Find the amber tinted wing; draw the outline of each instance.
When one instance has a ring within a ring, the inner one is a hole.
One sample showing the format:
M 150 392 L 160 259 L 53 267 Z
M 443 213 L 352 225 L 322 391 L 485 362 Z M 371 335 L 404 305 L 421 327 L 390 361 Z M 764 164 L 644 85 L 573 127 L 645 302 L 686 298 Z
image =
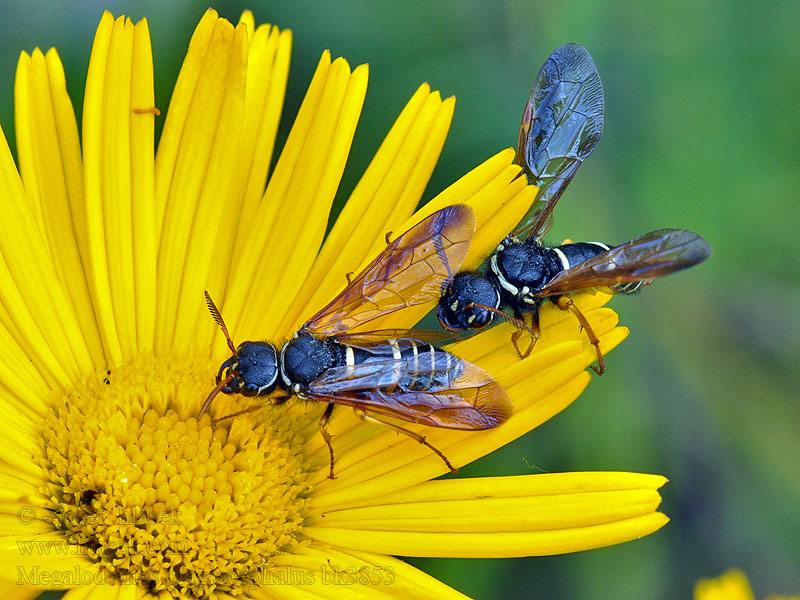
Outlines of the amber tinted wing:
M 536 296 L 549 296 L 593 287 L 610 286 L 654 279 L 670 273 L 690 267 L 707 259 L 711 253 L 711 247 L 702 237 L 690 231 L 677 229 L 662 229 L 644 235 L 622 245 L 613 248 L 560 273 L 545 286 L 536 292 Z
M 457 341 L 461 337 L 456 333 L 448 331 L 432 330 L 427 330 L 411 328 L 404 328 L 400 329 L 386 329 L 352 333 L 340 334 L 336 336 L 337 341 L 349 345 L 358 346 L 365 343 L 386 343 L 388 339 L 393 339 L 404 338 L 408 341 L 414 341 L 422 344 L 427 343 L 441 345 L 448 343 Z
M 565 44 L 554 51 L 541 68 L 524 112 L 519 137 L 516 162 L 521 166 L 529 181 L 540 188 L 529 211 L 514 231 L 518 238 L 532 237 L 538 240 L 551 228 L 553 210 L 559 198 L 583 162 L 595 149 L 602 135 L 603 125 L 604 95 L 601 81 L 590 54 L 579 44 Z
M 329 304 L 302 326 L 304 331 L 319 336 L 327 336 L 345 333 L 374 319 L 409 306 L 421 304 L 438 298 L 444 281 L 457 271 L 467 254 L 475 226 L 475 215 L 470 207 L 455 204 L 437 211 L 397 238 L 369 265 Z
M 329 369 L 308 385 L 307 393 L 311 397 L 326 398 L 336 403 L 359 407 L 370 412 L 430 426 L 455 429 L 477 430 L 495 427 L 507 420 L 512 411 L 512 403 L 506 391 L 487 373 L 478 367 L 440 349 L 425 346 L 416 354 L 409 352 L 412 341 L 400 339 L 389 343 L 363 344 L 358 347 L 374 352 L 374 357 L 358 364 Z M 399 358 L 390 358 L 393 351 L 403 353 Z

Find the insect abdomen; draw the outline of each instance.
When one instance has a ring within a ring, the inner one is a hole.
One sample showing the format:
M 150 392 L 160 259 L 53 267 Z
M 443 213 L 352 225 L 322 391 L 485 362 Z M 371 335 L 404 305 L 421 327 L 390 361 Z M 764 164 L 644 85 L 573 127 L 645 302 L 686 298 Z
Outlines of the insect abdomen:
M 424 391 L 448 386 L 451 379 L 459 374 L 458 365 L 460 359 L 434 346 L 407 339 L 401 340 L 387 339 L 385 343 L 367 350 L 346 345 L 345 357 L 348 365 L 367 363 L 386 363 L 385 372 L 381 374 L 381 380 L 379 387 L 392 388 L 392 391 Z
M 595 256 L 613 248 L 601 242 L 580 242 L 582 243 L 566 244 L 552 249 L 558 253 L 564 265 L 569 265 L 565 268 L 571 268 Z M 643 286 L 647 285 L 650 281 L 636 281 L 634 282 L 621 284 L 610 287 L 615 293 L 633 293 L 639 291 Z
M 578 242 L 580 243 L 565 244 L 551 249 L 558 255 L 564 271 L 579 264 L 597 255 L 610 249 L 609 246 L 600 242 Z

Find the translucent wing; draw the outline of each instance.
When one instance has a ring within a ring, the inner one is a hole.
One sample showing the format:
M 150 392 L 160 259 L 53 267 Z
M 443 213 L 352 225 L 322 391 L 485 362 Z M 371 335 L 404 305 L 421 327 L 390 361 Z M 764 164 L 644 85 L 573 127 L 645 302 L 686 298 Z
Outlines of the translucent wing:
M 357 364 L 329 369 L 308 385 L 307 392 L 311 398 L 326 398 L 335 403 L 359 407 L 369 412 L 392 417 L 402 420 L 442 428 L 477 430 L 495 427 L 507 420 L 512 411 L 511 401 L 506 391 L 487 373 L 478 367 L 442 350 L 426 345 L 420 348 L 418 353 L 409 352 L 415 342 L 401 339 L 390 342 L 360 344 L 359 349 L 374 353 L 374 357 Z M 393 351 L 402 353 L 399 358 L 388 358 Z
M 528 213 L 516 228 L 515 235 L 520 239 L 526 237 L 541 238 L 551 227 L 554 206 L 582 163 L 595 149 L 601 137 L 603 128 L 604 94 L 600 78 L 590 54 L 580 45 L 570 43 L 557 48 L 542 66 L 525 109 L 519 134 L 516 162 L 521 165 L 530 182 L 540 187 L 538 194 Z
M 397 238 L 369 265 L 330 303 L 303 325 L 304 331 L 320 337 L 345 333 L 374 319 L 409 306 L 421 304 L 438 298 L 444 282 L 456 272 L 466 256 L 475 228 L 475 215 L 470 207 L 456 204 L 437 211 Z
M 348 345 L 353 345 L 357 346 L 364 343 L 376 343 L 381 342 L 386 343 L 388 339 L 394 339 L 403 338 L 409 341 L 413 341 L 423 344 L 427 343 L 440 345 L 456 341 L 460 338 L 457 334 L 449 331 L 427 330 L 411 328 L 407 329 L 403 328 L 397 329 L 389 329 L 375 330 L 367 332 L 346 333 L 335 336 L 337 340 Z
M 662 229 L 644 235 L 631 241 L 601 253 L 557 275 L 545 286 L 534 293 L 538 296 L 548 296 L 571 292 L 592 287 L 610 286 L 650 280 L 690 267 L 707 259 L 711 253 L 711 247 L 702 237 L 690 231 L 677 229 Z

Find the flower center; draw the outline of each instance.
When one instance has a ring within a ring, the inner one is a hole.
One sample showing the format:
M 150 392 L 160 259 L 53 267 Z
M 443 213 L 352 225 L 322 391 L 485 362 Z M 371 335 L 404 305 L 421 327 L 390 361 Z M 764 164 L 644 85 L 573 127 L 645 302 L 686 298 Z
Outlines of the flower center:
M 301 530 L 310 474 L 303 453 L 304 439 L 297 419 L 283 411 L 278 419 L 263 416 L 269 409 L 215 423 L 206 414 L 198 421 L 195 416 L 209 390 L 209 374 L 216 370 L 210 362 L 168 357 L 141 356 L 130 363 L 93 377 L 57 398 L 43 428 L 40 464 L 50 477 L 45 495 L 52 500 L 53 525 L 97 563 L 109 580 L 140 583 L 154 593 L 165 591 L 176 596 L 204 598 L 216 591 L 235 595 L 244 592 L 270 564 L 270 557 L 292 542 Z M 259 399 L 243 399 L 238 408 L 252 404 Z

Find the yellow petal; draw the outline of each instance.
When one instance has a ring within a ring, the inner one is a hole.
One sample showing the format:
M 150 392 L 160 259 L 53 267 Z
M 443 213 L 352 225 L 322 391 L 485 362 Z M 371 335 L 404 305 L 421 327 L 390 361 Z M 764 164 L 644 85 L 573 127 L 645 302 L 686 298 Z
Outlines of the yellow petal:
M 139 352 L 151 351 L 153 346 L 156 316 L 157 217 L 155 195 L 154 126 L 155 114 L 146 111 L 154 105 L 153 57 L 147 21 L 143 19 L 134 26 L 133 52 L 131 70 L 131 105 L 135 111 L 130 116 L 130 176 L 132 205 L 133 245 L 133 258 L 135 290 L 136 335 Z
M 61 171 L 60 158 L 54 154 L 46 153 L 46 165 L 35 165 L 30 156 L 36 144 L 52 145 L 56 129 L 62 128 L 65 140 L 65 160 L 73 166 L 75 156 L 69 148 L 70 120 L 74 131 L 74 117 L 64 114 L 71 111 L 65 107 L 64 92 L 54 92 L 58 98 L 53 105 L 42 108 L 33 104 L 32 89 L 48 85 L 48 78 L 52 79 L 54 89 L 62 88 L 63 76 L 50 58 L 43 61 L 40 52 L 33 64 L 25 55 L 21 56 L 17 95 L 20 113 L 21 140 L 20 148 L 29 176 L 26 181 L 32 191 L 32 199 L 24 191 L 4 138 L 0 150 L 0 185 L 6 216 L 3 223 L 11 229 L 2 232 L 0 270 L 1 318 L 8 330 L 25 350 L 27 356 L 35 362 L 37 370 L 54 386 L 62 386 L 92 368 L 92 353 L 81 333 L 82 325 L 75 316 L 70 295 L 60 284 L 66 275 L 64 270 L 75 266 L 67 256 L 64 263 L 54 264 L 54 257 L 63 250 L 57 247 L 51 250 L 41 202 L 50 197 L 44 182 L 36 179 L 35 167 L 52 168 Z M 82 312 L 85 326 L 88 312 Z M 63 224 L 62 232 L 70 227 Z M 55 112 L 55 123 L 50 120 Z M 79 295 L 77 282 L 75 292 Z
M 172 200 L 170 189 L 173 185 L 173 180 L 179 170 L 179 151 L 185 154 L 188 150 L 182 147 L 183 143 L 182 139 L 191 105 L 196 99 L 194 93 L 203 72 L 203 64 L 206 59 L 210 41 L 218 22 L 218 14 L 212 9 L 207 9 L 194 32 L 171 97 L 158 147 L 155 168 L 157 239 L 161 240 L 161 230 L 167 203 Z
M 256 208 L 264 193 L 268 169 L 271 163 L 275 140 L 282 111 L 289 70 L 292 40 L 292 32 L 288 30 L 279 31 L 275 26 L 261 25 L 252 34 L 250 45 L 248 64 L 246 124 L 244 128 L 246 135 L 240 155 L 246 162 L 244 201 L 241 213 L 248 216 Z
M 255 19 L 254 15 L 251 10 L 245 9 L 240 16 L 239 23 L 243 24 L 246 26 L 249 36 L 252 36 L 253 32 L 255 28 Z
M 513 163 L 515 152 L 511 149 L 506 149 L 493 156 L 454 183 L 416 213 L 404 226 L 403 231 L 444 206 L 461 203 L 472 207 L 476 215 L 476 233 L 472 241 L 469 253 L 461 269 L 473 269 L 480 265 L 495 249 L 497 245 L 513 228 L 519 221 L 532 203 L 538 188 L 527 184 L 525 177 L 519 177 L 520 167 Z
M 234 240 L 234 249 L 228 288 L 224 300 L 224 314 L 229 322 L 238 323 L 242 307 L 251 291 L 250 287 L 257 268 L 256 262 L 263 256 L 261 247 L 267 245 L 266 237 L 273 227 L 288 187 L 300 185 L 303 174 L 294 171 L 307 140 L 312 122 L 317 112 L 323 112 L 327 109 L 321 102 L 322 91 L 328 84 L 333 87 L 337 83 L 331 75 L 330 53 L 326 51 L 321 58 L 282 152 L 275 170 L 270 179 L 266 194 L 253 213 L 243 216 Z M 339 70 L 339 83 L 347 75 Z M 333 119 L 334 115 L 327 114 L 328 120 Z
M 339 505 L 338 509 L 406 503 L 428 502 L 464 499 L 538 497 L 553 497 L 564 494 L 597 493 L 644 490 L 658 490 L 667 483 L 667 479 L 660 475 L 610 471 L 586 471 L 588 472 L 548 473 L 519 476 L 491 477 L 427 481 L 389 495 L 375 496 L 367 500 Z
M 409 556 L 483 558 L 499 558 L 554 555 L 597 548 L 635 540 L 658 530 L 669 521 L 661 512 L 600 525 L 551 531 L 510 532 L 482 534 L 478 533 L 445 533 L 423 534 L 412 532 L 361 531 L 347 529 L 319 528 L 305 528 L 304 533 L 311 538 L 321 542 L 346 548 L 352 547 L 371 552 L 388 553 Z
M 453 480 L 442 480 L 435 483 L 462 481 L 474 484 L 474 489 L 484 490 L 480 494 L 468 489 L 458 493 L 448 492 L 446 485 L 432 490 L 439 497 L 409 500 L 405 490 L 381 499 L 374 499 L 366 506 L 326 511 L 305 521 L 310 526 L 371 530 L 433 532 L 472 532 L 477 533 L 538 531 L 596 525 L 650 513 L 660 505 L 660 496 L 653 488 L 618 490 L 616 485 L 610 489 L 588 490 L 592 486 L 581 481 L 571 488 L 564 484 L 556 492 L 538 491 L 544 484 L 533 481 L 534 492 L 525 489 L 523 477 L 547 477 L 557 479 L 559 474 L 547 474 L 504 478 Z M 411 494 L 425 496 L 425 484 L 419 484 Z M 574 479 L 577 474 L 588 480 L 592 474 L 565 473 L 565 479 Z M 515 489 L 516 493 L 507 493 L 506 484 Z M 498 486 L 487 495 L 484 491 L 490 486 Z
M 83 581 L 96 581 L 99 576 L 98 564 L 90 562 L 88 558 L 77 546 L 67 544 L 59 533 L 44 533 L 42 534 L 22 534 L 3 536 L 0 540 L 0 578 L 8 580 L 13 579 L 22 586 L 40 588 L 64 588 L 75 587 Z
M 8 513 L 4 511 L 0 516 L 0 528 L 4 536 L 27 536 L 29 540 L 31 536 L 53 533 L 53 527 L 51 523 L 43 521 L 35 521 L 31 523 L 22 524 L 17 514 L 12 512 Z
M 0 450 L 0 454 L 9 466 L 15 467 L 26 472 L 41 476 L 41 469 L 32 462 L 31 457 L 39 454 L 40 448 L 39 438 L 40 434 L 39 421 L 35 415 L 32 419 L 23 411 L 6 402 L 0 402 L 0 420 L 4 425 L 3 433 L 5 442 Z
M 231 189 L 245 109 L 247 54 L 247 37 L 245 24 L 236 28 L 209 10 L 195 31 L 172 98 L 156 162 L 156 182 L 157 206 L 166 205 L 158 258 L 158 294 L 156 318 L 156 348 L 189 350 L 198 347 L 196 323 L 205 321 L 205 308 L 202 297 L 213 264 L 218 225 L 225 216 L 225 199 Z
M 27 195 L 31 202 L 47 238 L 47 245 L 60 282 L 69 295 L 71 308 L 75 311 L 94 363 L 103 361 L 103 351 L 89 293 L 85 268 L 80 253 L 86 250 L 86 226 L 83 193 L 81 151 L 74 111 L 67 92 L 63 67 L 54 48 L 45 55 L 37 48 L 31 55 L 22 52 L 18 66 L 15 84 L 15 119 L 20 168 Z
M 133 264 L 125 262 L 124 255 L 133 250 L 130 234 L 119 240 L 121 251 L 112 256 L 115 250 L 107 247 L 106 235 L 114 234 L 121 235 L 128 223 L 124 219 L 125 206 L 119 211 L 123 223 L 108 223 L 113 228 L 107 232 L 104 210 L 107 197 L 109 213 L 114 203 L 130 202 L 130 198 L 125 198 L 125 180 L 104 187 L 104 175 L 120 164 L 114 162 L 115 152 L 120 149 L 124 152 L 120 162 L 127 162 L 128 156 L 124 149 L 124 141 L 128 136 L 126 124 L 118 112 L 111 116 L 104 101 L 107 90 L 118 104 L 124 94 L 105 85 L 105 75 L 117 73 L 125 69 L 125 53 L 132 45 L 132 23 L 126 28 L 125 18 L 114 20 L 110 13 L 105 12 L 98 27 L 92 50 L 87 78 L 84 106 L 83 130 L 85 190 L 89 247 L 89 279 L 93 288 L 101 333 L 110 359 L 116 363 L 121 362 L 123 354 L 121 343 L 129 347 L 133 333 L 131 326 L 132 319 L 125 320 L 127 305 L 116 316 L 110 272 L 120 268 L 125 270 L 115 282 L 124 285 L 131 282 Z M 106 147 L 104 133 L 111 136 Z M 114 120 L 113 125 L 107 120 L 109 116 Z M 115 322 L 118 315 L 121 323 Z M 120 335 L 124 336 L 124 343 L 120 339 Z M 130 294 L 133 289 L 125 289 Z
M 246 88 L 246 107 L 234 175 L 231 180 L 231 189 L 225 200 L 225 214 L 216 227 L 219 231 L 208 284 L 210 290 L 224 290 L 230 273 L 234 252 L 234 246 L 241 243 L 237 233 L 240 227 L 248 228 L 263 195 L 282 109 L 288 75 L 292 38 L 290 30 L 280 31 L 275 27 L 263 25 L 253 30 L 252 14 L 245 12 L 242 21 L 248 26 L 249 47 Z M 218 334 L 213 327 L 206 327 L 206 339 Z M 239 245 L 239 252 L 249 253 Z
M 239 335 L 249 339 L 273 332 L 295 294 L 304 281 L 319 250 L 327 225 L 330 208 L 342 175 L 366 92 L 368 72 L 365 64 L 351 72 L 345 59 L 337 59 L 326 69 L 328 58 L 324 57 L 299 112 L 255 218 L 247 224 L 250 231 L 262 239 L 254 242 L 233 266 L 236 277 L 231 279 L 228 291 L 232 296 L 233 316 L 237 315 L 239 302 L 243 301 Z M 271 227 L 262 228 L 261 223 L 272 223 Z M 229 306 L 226 298 L 226 315 Z
M 0 468 L 0 472 L 7 476 L 25 481 L 34 482 L 41 486 L 46 480 L 46 473 L 36 464 L 31 460 L 32 452 L 24 449 L 30 447 L 30 438 L 26 439 L 24 433 L 16 432 L 11 438 L 22 438 L 27 444 L 21 448 L 14 449 L 7 446 L 0 448 L 0 457 L 4 462 Z M 32 451 L 38 453 L 38 449 Z
M 278 328 L 278 332 L 290 332 L 299 328 L 303 322 L 329 302 L 346 284 L 344 275 L 371 261 L 374 256 L 382 250 L 384 234 L 391 231 L 400 232 L 398 228 L 407 220 L 419 202 L 440 154 L 451 122 L 455 103 L 453 97 L 442 102 L 438 92 L 431 93 L 426 84 L 419 88 L 403 110 L 382 144 L 336 221 L 302 287 Z M 374 244 L 355 243 L 354 240 L 378 240 Z
M 0 322 L 0 381 L 5 389 L 0 394 L 0 403 L 6 403 L 31 416 L 36 415 L 41 416 L 45 414 L 47 407 L 47 401 L 52 389 L 47 383 L 42 372 L 38 369 L 34 362 L 28 359 L 26 353 L 18 343 L 18 337 L 12 335 L 4 325 Z
M 309 546 L 298 546 L 275 558 L 275 564 L 265 575 L 266 588 L 270 591 L 290 586 L 274 585 L 283 582 L 290 582 L 304 594 L 298 597 L 308 597 L 313 593 L 314 597 L 333 598 L 432 598 L 465 600 L 466 596 L 419 570 L 393 557 L 354 550 L 344 551 L 336 548 Z M 260 596 L 257 591 L 253 596 L 266 598 L 271 596 Z M 295 597 L 291 595 L 284 596 L 279 593 L 277 597 Z
M 24 523 L 31 522 L 34 518 L 50 522 L 49 518 L 52 514 L 52 500 L 45 497 L 41 489 L 48 481 L 48 474 L 43 472 L 34 477 L 16 472 L 7 464 L 2 464 L 0 468 L 0 501 L 3 507 L 3 513 L 22 515 L 19 520 Z
M 4 217 L 0 222 L 0 316 L 9 331 L 24 349 L 27 357 L 36 361 L 36 366 L 43 376 L 58 386 L 65 386 L 93 368 L 91 356 L 80 329 L 80 324 L 71 308 L 68 294 L 59 283 L 56 269 L 41 225 L 24 190 L 4 136 L 0 130 L 0 195 L 3 203 Z
M 653 532 L 668 521 L 663 514 L 655 512 L 661 500 L 657 491 L 666 481 L 663 477 L 628 473 L 569 473 L 425 482 L 413 488 L 371 500 L 369 505 L 326 511 L 311 519 L 304 531 L 311 538 L 337 546 L 384 553 L 417 556 L 500 557 L 548 555 L 600 547 L 638 538 Z
M 146 22 L 135 25 L 123 16 L 115 20 L 106 12 L 98 28 L 91 55 L 85 95 L 83 128 L 85 191 L 90 260 L 89 269 L 101 332 L 110 359 L 117 363 L 138 353 L 140 338 L 145 348 L 152 347 L 154 307 L 155 253 L 155 225 L 152 154 L 154 114 L 140 111 L 153 107 L 153 79 L 149 32 Z M 137 332 L 137 316 L 142 328 Z

